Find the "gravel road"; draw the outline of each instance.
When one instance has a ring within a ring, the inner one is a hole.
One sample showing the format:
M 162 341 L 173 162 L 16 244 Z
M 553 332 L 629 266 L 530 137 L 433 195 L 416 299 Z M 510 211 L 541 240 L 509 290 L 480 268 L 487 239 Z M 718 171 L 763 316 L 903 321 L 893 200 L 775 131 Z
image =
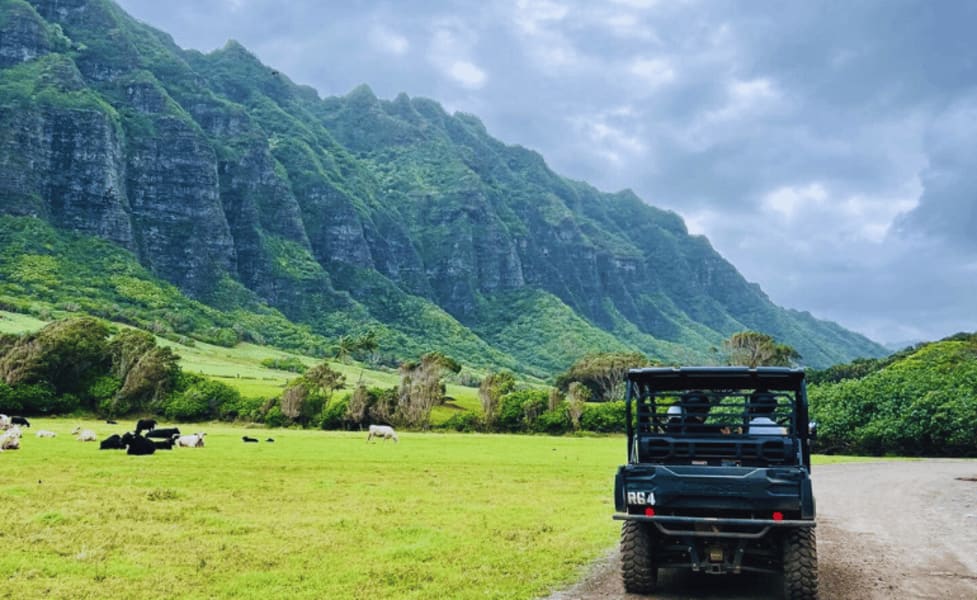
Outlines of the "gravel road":
M 924 598 L 977 600 L 977 461 L 949 460 L 924 460 L 815 466 L 813 479 L 818 513 L 819 582 L 822 600 L 851 599 L 879 600 Z M 761 575 L 715 576 L 674 573 L 663 578 L 660 592 L 648 597 L 624 594 L 619 572 L 620 562 L 616 550 L 592 566 L 589 574 L 572 588 L 554 593 L 546 600 L 669 599 L 706 599 L 741 600 L 779 597 L 779 580 Z

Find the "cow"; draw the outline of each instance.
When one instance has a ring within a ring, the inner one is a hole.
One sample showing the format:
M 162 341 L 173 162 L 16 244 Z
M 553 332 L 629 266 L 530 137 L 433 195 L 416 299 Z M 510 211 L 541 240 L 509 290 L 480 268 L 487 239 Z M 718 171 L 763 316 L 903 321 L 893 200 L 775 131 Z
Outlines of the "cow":
M 11 425 L 10 417 L 4 414 L 0 414 L 0 430 L 4 430 L 8 429 Z
M 0 434 L 0 452 L 7 450 L 20 449 L 21 432 L 18 427 L 14 426 Z
M 19 416 L 13 416 L 9 418 L 12 425 L 17 425 L 26 427 L 30 428 L 30 423 L 25 417 Z
M 146 437 L 150 438 L 167 439 L 181 435 L 179 428 L 156 428 L 146 433 Z
M 259 441 L 258 439 L 247 436 L 242 436 L 242 438 L 243 442 L 248 443 L 258 443 Z
M 205 433 L 196 433 L 191 435 L 184 435 L 176 438 L 175 445 L 179 447 L 197 448 L 204 447 L 204 439 Z
M 271 443 L 275 442 L 274 438 L 270 438 L 270 437 L 266 439 L 266 442 Z
M 139 419 L 137 422 L 135 433 L 138 437 L 143 430 L 148 431 L 152 430 L 156 428 L 157 422 L 155 419 Z
M 97 437 L 94 431 L 87 429 L 82 430 L 80 427 L 75 427 L 73 431 L 72 430 L 72 435 L 76 435 L 78 440 L 85 442 L 92 441 L 96 441 Z
M 113 434 L 101 441 L 99 445 L 99 450 L 122 450 L 126 448 L 121 435 Z
M 399 441 L 396 433 L 393 428 L 393 427 L 385 425 L 370 425 L 367 441 L 369 442 L 373 437 L 382 437 L 384 440 L 393 439 L 395 443 Z
M 107 424 L 114 424 L 112 425 L 118 424 L 118 422 L 114 420 L 110 419 L 105 420 L 106 425 Z
M 156 452 L 156 448 L 153 441 L 139 435 L 128 432 L 122 436 L 122 441 L 127 447 L 127 455 L 150 455 Z
M 169 439 L 159 440 L 153 439 L 151 440 L 157 450 L 172 450 L 174 443 L 174 438 L 167 438 Z
M 48 430 L 38 430 L 35 435 L 39 438 L 52 438 L 56 437 L 56 433 Z

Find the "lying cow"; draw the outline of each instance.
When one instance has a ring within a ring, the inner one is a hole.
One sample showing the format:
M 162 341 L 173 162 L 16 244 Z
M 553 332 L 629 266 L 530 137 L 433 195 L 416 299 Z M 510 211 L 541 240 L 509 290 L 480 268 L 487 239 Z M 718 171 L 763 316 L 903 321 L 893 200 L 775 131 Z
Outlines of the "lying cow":
M 385 425 L 370 425 L 367 441 L 371 440 L 375 437 L 379 437 L 385 439 L 393 439 L 395 443 L 399 441 L 396 433 L 393 428 L 393 427 Z
M 246 443 L 257 443 L 260 441 L 257 439 L 252 437 L 246 436 L 242 436 L 242 441 Z
M 12 425 L 24 426 L 29 428 L 30 424 L 28 420 L 24 417 L 20 416 L 13 416 L 9 418 Z
M 39 438 L 52 438 L 56 437 L 56 433 L 52 431 L 46 430 L 38 430 L 35 435 Z
M 10 429 L 3 432 L 0 436 L 0 451 L 20 449 L 21 432 L 18 427 L 15 426 Z
M 159 428 L 153 429 L 146 433 L 146 437 L 150 438 L 167 439 L 179 436 L 181 433 L 179 429 L 174 427 L 175 428 Z
M 205 433 L 196 433 L 191 435 L 186 435 L 176 438 L 175 445 L 179 447 L 197 448 L 204 447 L 204 439 Z
M 153 441 L 139 435 L 128 432 L 122 436 L 122 441 L 127 447 L 127 454 L 132 455 L 150 455 L 157 451 Z
M 99 445 L 99 450 L 122 450 L 126 448 L 121 435 L 113 434 L 101 441 Z
M 76 435 L 78 440 L 85 442 L 92 441 L 96 441 L 97 437 L 94 431 L 87 429 L 82 430 L 80 427 L 75 427 L 72 432 L 72 435 Z

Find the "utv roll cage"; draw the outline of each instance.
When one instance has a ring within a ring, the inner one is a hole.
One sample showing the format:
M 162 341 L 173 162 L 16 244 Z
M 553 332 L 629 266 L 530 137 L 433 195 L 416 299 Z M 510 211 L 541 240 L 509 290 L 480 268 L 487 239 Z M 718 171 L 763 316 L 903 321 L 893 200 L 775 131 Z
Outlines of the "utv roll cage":
M 810 440 L 808 406 L 802 370 L 777 367 L 684 367 L 631 369 L 627 377 L 626 420 L 629 464 L 639 463 L 761 466 L 802 465 L 810 472 Z

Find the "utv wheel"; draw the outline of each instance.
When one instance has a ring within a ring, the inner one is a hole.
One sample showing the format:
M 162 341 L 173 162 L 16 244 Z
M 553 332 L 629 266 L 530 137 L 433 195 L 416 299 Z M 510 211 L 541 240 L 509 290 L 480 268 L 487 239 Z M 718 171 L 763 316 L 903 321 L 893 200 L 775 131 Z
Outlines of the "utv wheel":
M 783 560 L 784 595 L 787 600 L 818 600 L 818 583 L 816 541 L 815 533 L 813 528 L 798 528 L 788 532 L 784 539 Z
M 621 540 L 622 576 L 626 592 L 643 594 L 653 592 L 657 583 L 657 575 L 658 571 L 654 555 L 655 535 L 650 524 L 634 521 L 625 521 L 622 528 Z

